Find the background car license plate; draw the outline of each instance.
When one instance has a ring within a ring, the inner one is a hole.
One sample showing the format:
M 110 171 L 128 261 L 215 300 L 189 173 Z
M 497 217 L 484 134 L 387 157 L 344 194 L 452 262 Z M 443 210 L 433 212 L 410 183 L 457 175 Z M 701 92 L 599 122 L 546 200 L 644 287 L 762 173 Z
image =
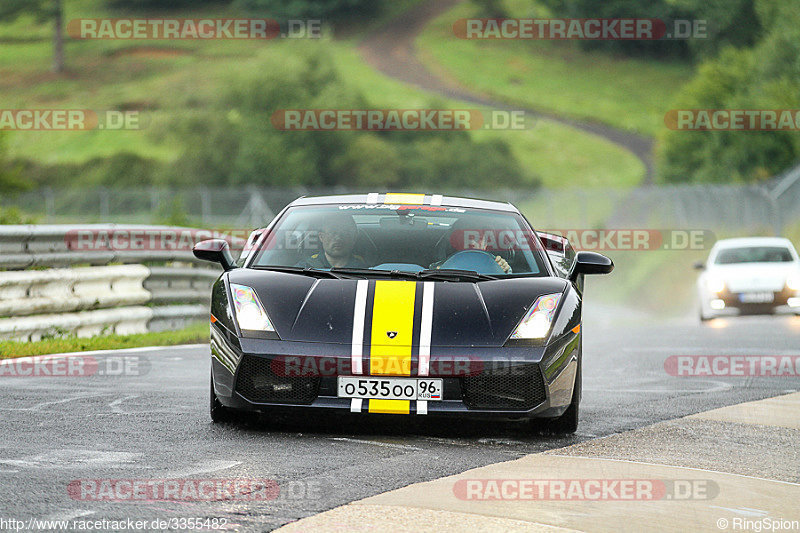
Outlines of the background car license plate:
M 740 302 L 745 303 L 772 303 L 774 300 L 774 294 L 771 292 L 751 292 L 749 293 L 743 293 L 739 295 Z
M 363 376 L 365 377 L 338 377 L 338 397 L 347 398 L 380 399 L 423 400 L 442 401 L 442 394 L 443 380 L 431 378 L 386 378 Z

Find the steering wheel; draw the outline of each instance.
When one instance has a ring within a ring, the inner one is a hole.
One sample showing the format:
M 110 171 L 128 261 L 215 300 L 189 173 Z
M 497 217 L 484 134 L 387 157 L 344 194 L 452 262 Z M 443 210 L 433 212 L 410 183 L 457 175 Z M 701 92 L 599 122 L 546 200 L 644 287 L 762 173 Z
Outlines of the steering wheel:
M 499 266 L 495 260 L 495 255 L 485 251 L 472 249 L 457 252 L 450 256 L 441 264 L 440 268 L 445 269 L 453 269 L 474 271 L 483 274 L 505 274 L 504 270 Z

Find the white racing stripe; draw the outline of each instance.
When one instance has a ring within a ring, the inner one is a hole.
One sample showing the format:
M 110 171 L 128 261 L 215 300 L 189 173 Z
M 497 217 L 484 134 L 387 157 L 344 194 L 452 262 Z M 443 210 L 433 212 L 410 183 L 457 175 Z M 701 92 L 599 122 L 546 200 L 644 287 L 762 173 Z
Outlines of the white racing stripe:
M 429 376 L 432 329 L 433 309 L 435 284 L 434 282 L 423 282 L 423 294 L 421 316 L 420 343 L 419 350 L 419 361 L 418 376 Z M 427 415 L 428 411 L 428 401 L 417 401 L 416 406 L 416 413 L 419 415 Z
M 419 353 L 419 367 L 418 376 L 429 376 L 429 371 L 432 330 L 433 308 L 434 298 L 435 282 L 423 282 L 423 294 L 421 316 L 421 323 Z
M 362 409 L 363 401 L 363 399 L 359 398 L 352 398 L 351 400 L 351 404 L 350 411 L 354 413 L 360 413 Z
M 351 360 L 352 374 L 357 375 L 363 374 L 363 343 L 365 320 L 368 286 L 368 280 L 359 280 L 357 284 L 355 300 L 353 326 Z

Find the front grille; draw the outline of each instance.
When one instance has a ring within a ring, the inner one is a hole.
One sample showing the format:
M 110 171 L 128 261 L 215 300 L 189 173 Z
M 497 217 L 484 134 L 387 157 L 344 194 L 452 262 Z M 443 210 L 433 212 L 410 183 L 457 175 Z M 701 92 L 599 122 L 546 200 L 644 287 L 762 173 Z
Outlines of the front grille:
M 236 385 L 236 391 L 249 401 L 257 403 L 277 403 L 310 404 L 318 397 L 320 381 L 320 377 L 285 377 L 276 375 L 271 368 L 271 360 L 252 356 L 245 355 L 240 365 Z
M 476 409 L 530 410 L 542 403 L 546 398 L 546 392 L 542 374 L 537 365 L 526 364 L 508 367 L 496 368 L 487 367 L 479 376 L 461 378 L 463 400 L 469 409 Z

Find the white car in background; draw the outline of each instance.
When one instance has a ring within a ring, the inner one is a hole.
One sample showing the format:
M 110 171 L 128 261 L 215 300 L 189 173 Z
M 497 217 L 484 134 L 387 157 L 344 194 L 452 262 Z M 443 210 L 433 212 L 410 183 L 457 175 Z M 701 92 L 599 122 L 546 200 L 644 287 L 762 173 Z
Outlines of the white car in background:
M 694 266 L 702 271 L 697 283 L 700 306 L 700 320 L 705 321 L 715 317 L 743 314 L 770 314 L 783 307 L 800 314 L 800 257 L 789 239 L 780 238 L 752 237 L 720 240 L 713 246 L 706 264 L 699 263 Z

